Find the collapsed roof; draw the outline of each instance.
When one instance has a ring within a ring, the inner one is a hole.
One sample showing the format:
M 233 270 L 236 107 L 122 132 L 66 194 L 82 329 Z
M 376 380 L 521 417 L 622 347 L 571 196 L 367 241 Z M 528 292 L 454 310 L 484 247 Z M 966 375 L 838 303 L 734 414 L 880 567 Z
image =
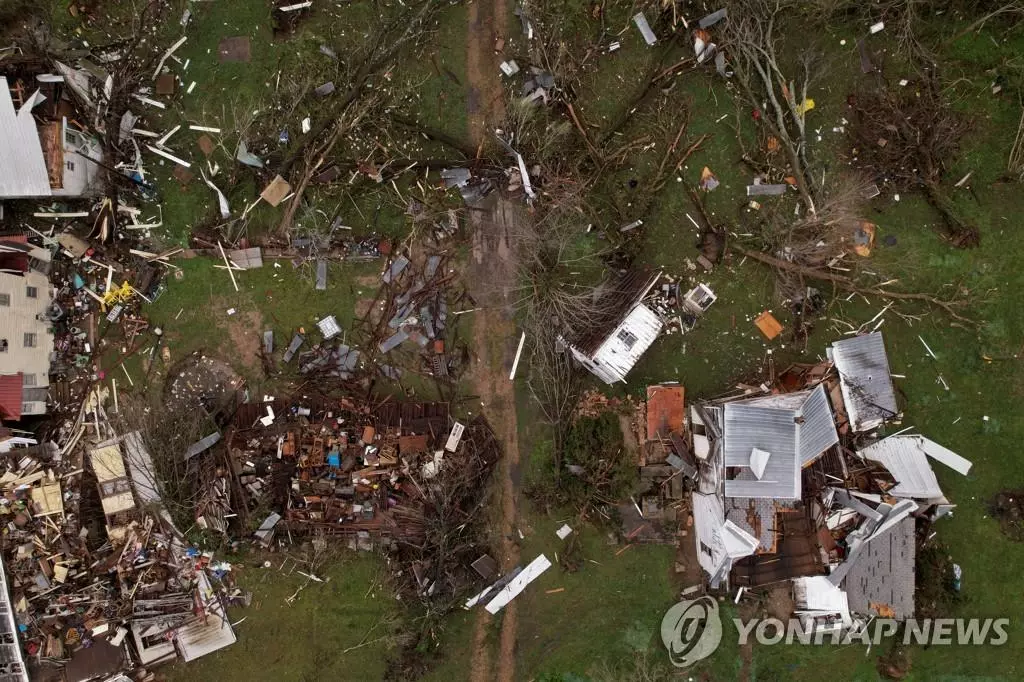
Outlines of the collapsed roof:
M 881 331 L 835 341 L 826 351 L 838 371 L 843 399 L 854 432 L 864 432 L 878 427 L 885 421 L 895 416 L 898 412 L 888 361 Z
M 727 403 L 724 407 L 724 423 L 723 438 L 726 467 L 740 469 L 739 475 L 724 481 L 724 496 L 729 497 L 796 499 L 801 497 L 800 471 L 803 466 L 813 461 L 824 451 L 838 442 L 838 436 L 824 387 L 820 385 L 811 390 Z
M 778 390 L 802 390 L 749 397 L 750 387 L 741 387 L 747 394 L 691 407 L 693 447 L 701 463 L 698 490 L 693 493 L 694 525 L 699 563 L 707 571 L 712 588 L 726 582 L 753 587 L 793 578 L 796 615 L 817 628 L 850 628 L 856 614 L 873 613 L 903 620 L 914 615 L 915 518 L 924 514 L 933 521 L 952 509 L 928 460 L 935 459 L 963 475 L 970 473 L 971 462 L 922 435 L 899 433 L 853 451 L 855 434 L 875 428 L 898 414 L 882 336 L 876 333 L 837 342 L 829 349 L 834 366 L 801 373 L 797 381 L 779 385 Z M 838 428 L 849 415 L 852 429 Z

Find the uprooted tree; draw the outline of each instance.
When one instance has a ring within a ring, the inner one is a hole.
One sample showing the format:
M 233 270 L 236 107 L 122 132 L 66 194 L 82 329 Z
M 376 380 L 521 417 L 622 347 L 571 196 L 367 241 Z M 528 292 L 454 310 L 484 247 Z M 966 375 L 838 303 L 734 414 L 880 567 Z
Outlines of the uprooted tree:
M 977 246 L 980 240 L 978 228 L 960 215 L 954 203 L 941 185 L 950 161 L 957 153 L 961 137 L 968 128 L 966 119 L 953 110 L 942 98 L 939 85 L 934 74 L 922 73 L 920 79 L 904 88 L 866 87 L 852 99 L 854 114 L 852 130 L 856 146 L 854 152 L 858 164 L 875 175 L 890 181 L 897 191 L 919 190 L 941 215 L 945 234 L 952 244 L 961 248 Z

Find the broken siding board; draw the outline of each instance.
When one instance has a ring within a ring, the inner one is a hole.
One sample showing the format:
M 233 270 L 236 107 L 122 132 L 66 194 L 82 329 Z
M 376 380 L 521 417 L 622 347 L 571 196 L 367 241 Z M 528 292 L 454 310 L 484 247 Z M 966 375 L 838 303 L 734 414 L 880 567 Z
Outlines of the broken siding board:
M 380 343 L 379 348 L 382 353 L 387 353 L 397 347 L 402 343 L 410 338 L 409 334 L 402 329 L 387 339 Z
M 497 595 L 484 607 L 492 616 L 513 600 L 517 596 L 524 591 L 527 586 L 547 570 L 552 565 L 545 555 L 541 554 L 529 564 L 521 572 L 499 591 Z
M 747 186 L 747 197 L 758 196 L 782 196 L 787 190 L 790 185 L 784 184 L 756 184 Z
M 967 476 L 972 466 L 972 462 L 952 451 L 927 438 L 921 436 L 917 436 L 919 447 L 930 457 L 940 462 L 964 476 Z
M 698 21 L 698 28 L 705 29 L 710 27 L 722 20 L 727 18 L 727 9 L 723 8 L 705 16 Z
M 316 263 L 316 283 L 315 288 L 319 291 L 325 291 L 327 287 L 327 261 L 323 259 L 319 259 Z
M 643 37 L 648 46 L 654 45 L 657 41 L 656 36 L 652 30 L 645 16 L 642 12 L 639 12 L 633 16 L 633 20 Z
M 298 350 L 303 344 L 305 339 L 303 335 L 296 333 L 285 352 L 283 359 L 285 363 L 289 363 Z
M 388 284 L 392 283 L 406 268 L 410 263 L 409 259 L 404 256 L 400 256 L 391 262 L 382 276 L 382 281 Z
M 221 439 L 221 432 L 215 431 L 189 446 L 182 459 L 186 461 L 209 449 Z

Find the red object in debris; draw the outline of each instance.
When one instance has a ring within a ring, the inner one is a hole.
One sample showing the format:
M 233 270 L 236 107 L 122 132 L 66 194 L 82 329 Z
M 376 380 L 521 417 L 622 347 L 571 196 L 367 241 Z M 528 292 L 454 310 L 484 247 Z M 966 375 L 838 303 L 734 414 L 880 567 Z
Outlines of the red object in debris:
M 96 249 L 89 247 L 85 253 L 85 257 L 86 256 L 90 258 L 94 255 Z
M 23 373 L 0 376 L 0 419 L 14 421 L 20 421 L 21 413 L 23 394 Z
M 380 253 L 385 256 L 390 255 L 391 251 L 391 243 L 389 239 L 384 239 L 379 242 L 378 247 Z
M 761 111 L 758 109 L 754 109 L 752 112 L 752 116 L 753 120 L 758 121 L 761 119 Z

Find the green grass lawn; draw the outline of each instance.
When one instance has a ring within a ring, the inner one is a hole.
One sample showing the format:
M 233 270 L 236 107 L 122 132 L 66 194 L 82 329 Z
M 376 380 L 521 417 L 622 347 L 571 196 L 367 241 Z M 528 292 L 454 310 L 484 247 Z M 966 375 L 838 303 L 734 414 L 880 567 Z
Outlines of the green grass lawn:
M 234 566 L 239 586 L 253 593 L 252 606 L 229 609 L 238 640 L 234 645 L 186 665 L 179 663 L 159 669 L 170 682 L 183 682 L 187 680 L 232 680 L 313 682 L 320 680 L 360 680 L 383 679 L 401 609 L 386 584 L 386 569 L 381 560 L 372 555 L 347 553 L 330 562 L 317 576 L 330 581 L 323 583 L 310 582 L 291 605 L 285 601 L 308 580 L 297 573 L 288 574 L 291 561 L 282 573 L 277 571 L 284 558 L 279 555 L 267 555 L 273 566 L 269 569 L 262 568 L 262 560 L 247 559 Z
M 948 246 L 938 237 L 936 213 L 914 194 L 874 199 L 868 217 L 878 224 L 878 246 L 863 266 L 904 290 L 950 295 L 963 287 L 972 303 L 965 313 L 981 323 L 978 329 L 955 326 L 941 311 L 899 303 L 899 311 L 920 316 L 913 324 L 889 313 L 883 327 L 897 388 L 906 406 L 903 422 L 974 461 L 966 479 L 936 464 L 940 483 L 958 510 L 935 528 L 964 572 L 964 601 L 954 616 L 1015 618 L 1003 648 L 912 648 L 912 680 L 1021 679 L 1024 629 L 1016 615 L 1024 598 L 1019 579 L 1024 546 L 1004 538 L 986 505 L 1000 489 L 1022 489 L 1024 422 L 1017 402 L 1024 396 L 1024 312 L 1018 302 L 1024 279 L 1024 249 L 1015 226 L 1024 206 L 1019 186 L 1001 181 L 1019 114 L 1017 56 L 1024 45 L 1020 30 L 1005 34 L 994 29 L 960 39 L 948 49 L 950 75 L 965 74 L 950 97 L 975 123 L 948 175 L 948 185 L 971 170 L 974 193 L 954 191 L 954 201 L 981 226 L 982 246 L 965 252 Z M 615 392 L 641 395 L 646 384 L 667 380 L 682 381 L 690 401 L 728 390 L 735 381 L 763 376 L 769 349 L 779 370 L 792 360 L 814 361 L 837 334 L 821 322 L 804 352 L 783 337 L 768 343 L 751 323 L 754 316 L 768 308 L 788 327 L 792 320 L 776 297 L 772 274 L 763 266 L 734 257 L 708 275 L 687 267 L 697 256 L 692 206 L 684 187 L 695 183 L 703 166 L 711 168 L 723 184 L 707 197 L 710 211 L 737 232 L 746 219 L 744 189 L 751 172 L 741 165 L 733 127 L 739 118 L 746 140 L 752 133 L 749 111 L 738 111 L 721 79 L 701 73 L 684 76 L 664 98 L 673 105 L 691 107 L 690 141 L 705 133 L 709 139 L 660 193 L 645 223 L 638 259 L 688 283 L 707 281 L 720 297 L 690 334 L 663 336 Z M 656 627 L 680 586 L 672 582 L 672 548 L 636 546 L 616 557 L 601 528 L 580 527 L 584 562 L 575 574 L 554 566 L 519 597 L 517 675 L 521 680 L 561 674 L 590 675 L 620 668 L 639 652 L 664 665 Z M 382 570 L 379 560 L 363 556 L 331 564 L 329 584 L 310 586 L 291 607 L 283 603 L 303 579 L 241 564 L 238 580 L 255 594 L 253 608 L 231 612 L 238 625 L 239 643 L 196 664 L 167 669 L 172 680 L 380 679 L 389 650 L 383 643 L 343 653 L 345 649 L 383 634 L 372 626 L 399 610 L 384 588 L 369 589 Z M 198 349 L 223 357 L 261 389 L 261 371 L 238 350 L 273 328 L 279 350 L 301 326 L 316 340 L 315 321 L 333 313 L 345 330 L 352 327 L 357 299 L 372 296 L 379 264 L 332 264 L 327 292 L 315 292 L 308 272 L 283 261 L 239 274 L 239 292 L 212 259 L 175 260 L 184 274 L 144 313 L 165 331 L 173 362 Z M 230 137 L 243 113 L 277 106 L 278 80 L 308 74 L 330 76 L 320 43 L 353 38 L 374 18 L 370 2 L 319 7 L 294 37 L 273 39 L 268 3 L 194 3 L 188 41 L 176 56 L 190 60 L 184 87 L 196 80 L 196 90 L 163 115 L 147 110 L 157 131 L 188 123 L 222 127 Z M 400 107 L 424 124 L 466 137 L 465 5 L 444 9 L 429 47 L 391 76 L 417 83 L 416 95 Z M 609 126 L 656 58 L 628 21 L 630 8 L 612 3 L 610 27 L 628 26 L 619 52 L 597 57 L 597 70 L 585 75 L 578 111 L 586 123 Z M 751 680 L 813 680 L 827 671 L 843 678 L 875 680 L 877 649 L 783 646 L 753 649 Z M 850 26 L 820 35 L 834 77 L 817 85 L 807 125 L 823 132 L 812 148 L 839 171 L 845 140 L 832 127 L 840 125 L 857 61 L 852 39 L 864 29 Z M 172 167 L 146 156 L 162 197 L 164 228 L 156 237 L 166 243 L 183 243 L 192 228 L 215 217 L 215 195 L 197 178 L 184 188 L 170 176 Z M 310 201 L 328 213 L 345 200 L 344 219 L 360 233 L 406 234 L 404 206 L 383 186 L 352 197 L 327 190 L 311 190 Z M 476 612 L 454 614 L 441 641 L 431 679 L 467 679 Z M 564 519 L 536 510 L 523 499 L 522 563 L 544 551 L 553 561 L 564 545 L 552 532 Z M 233 142 L 210 158 L 222 167 L 218 180 L 235 209 L 248 204 L 262 187 L 263 178 L 232 163 Z M 522 476 L 527 476 L 549 440 L 521 380 L 518 396 Z M 627 179 L 648 175 L 665 153 L 661 143 L 609 171 L 606 200 L 628 208 Z M 692 673 L 721 681 L 738 678 L 742 662 L 728 625 L 721 650 Z M 874 317 L 884 301 L 834 300 L 828 315 L 858 324 Z M 216 53 L 221 37 L 249 35 L 253 60 L 247 64 L 219 64 Z M 169 146 L 199 162 L 198 133 L 181 130 Z M 260 206 L 254 211 L 253 232 L 276 225 L 283 209 Z M 642 116 L 623 129 L 623 141 L 651 133 L 656 122 Z M 997 73 L 1010 78 L 1002 96 L 993 97 L 988 86 Z M 159 29 L 167 45 L 181 33 L 175 18 Z M 305 102 L 288 125 L 294 141 L 301 116 L 312 113 Z M 590 27 L 575 14 L 566 21 L 566 34 Z M 501 617 L 492 621 L 486 637 L 495 652 Z M 136 378 L 143 373 L 137 358 L 125 364 Z M 70 24 L 63 3 L 56 3 L 61 24 Z M 939 357 L 927 356 L 920 335 Z

